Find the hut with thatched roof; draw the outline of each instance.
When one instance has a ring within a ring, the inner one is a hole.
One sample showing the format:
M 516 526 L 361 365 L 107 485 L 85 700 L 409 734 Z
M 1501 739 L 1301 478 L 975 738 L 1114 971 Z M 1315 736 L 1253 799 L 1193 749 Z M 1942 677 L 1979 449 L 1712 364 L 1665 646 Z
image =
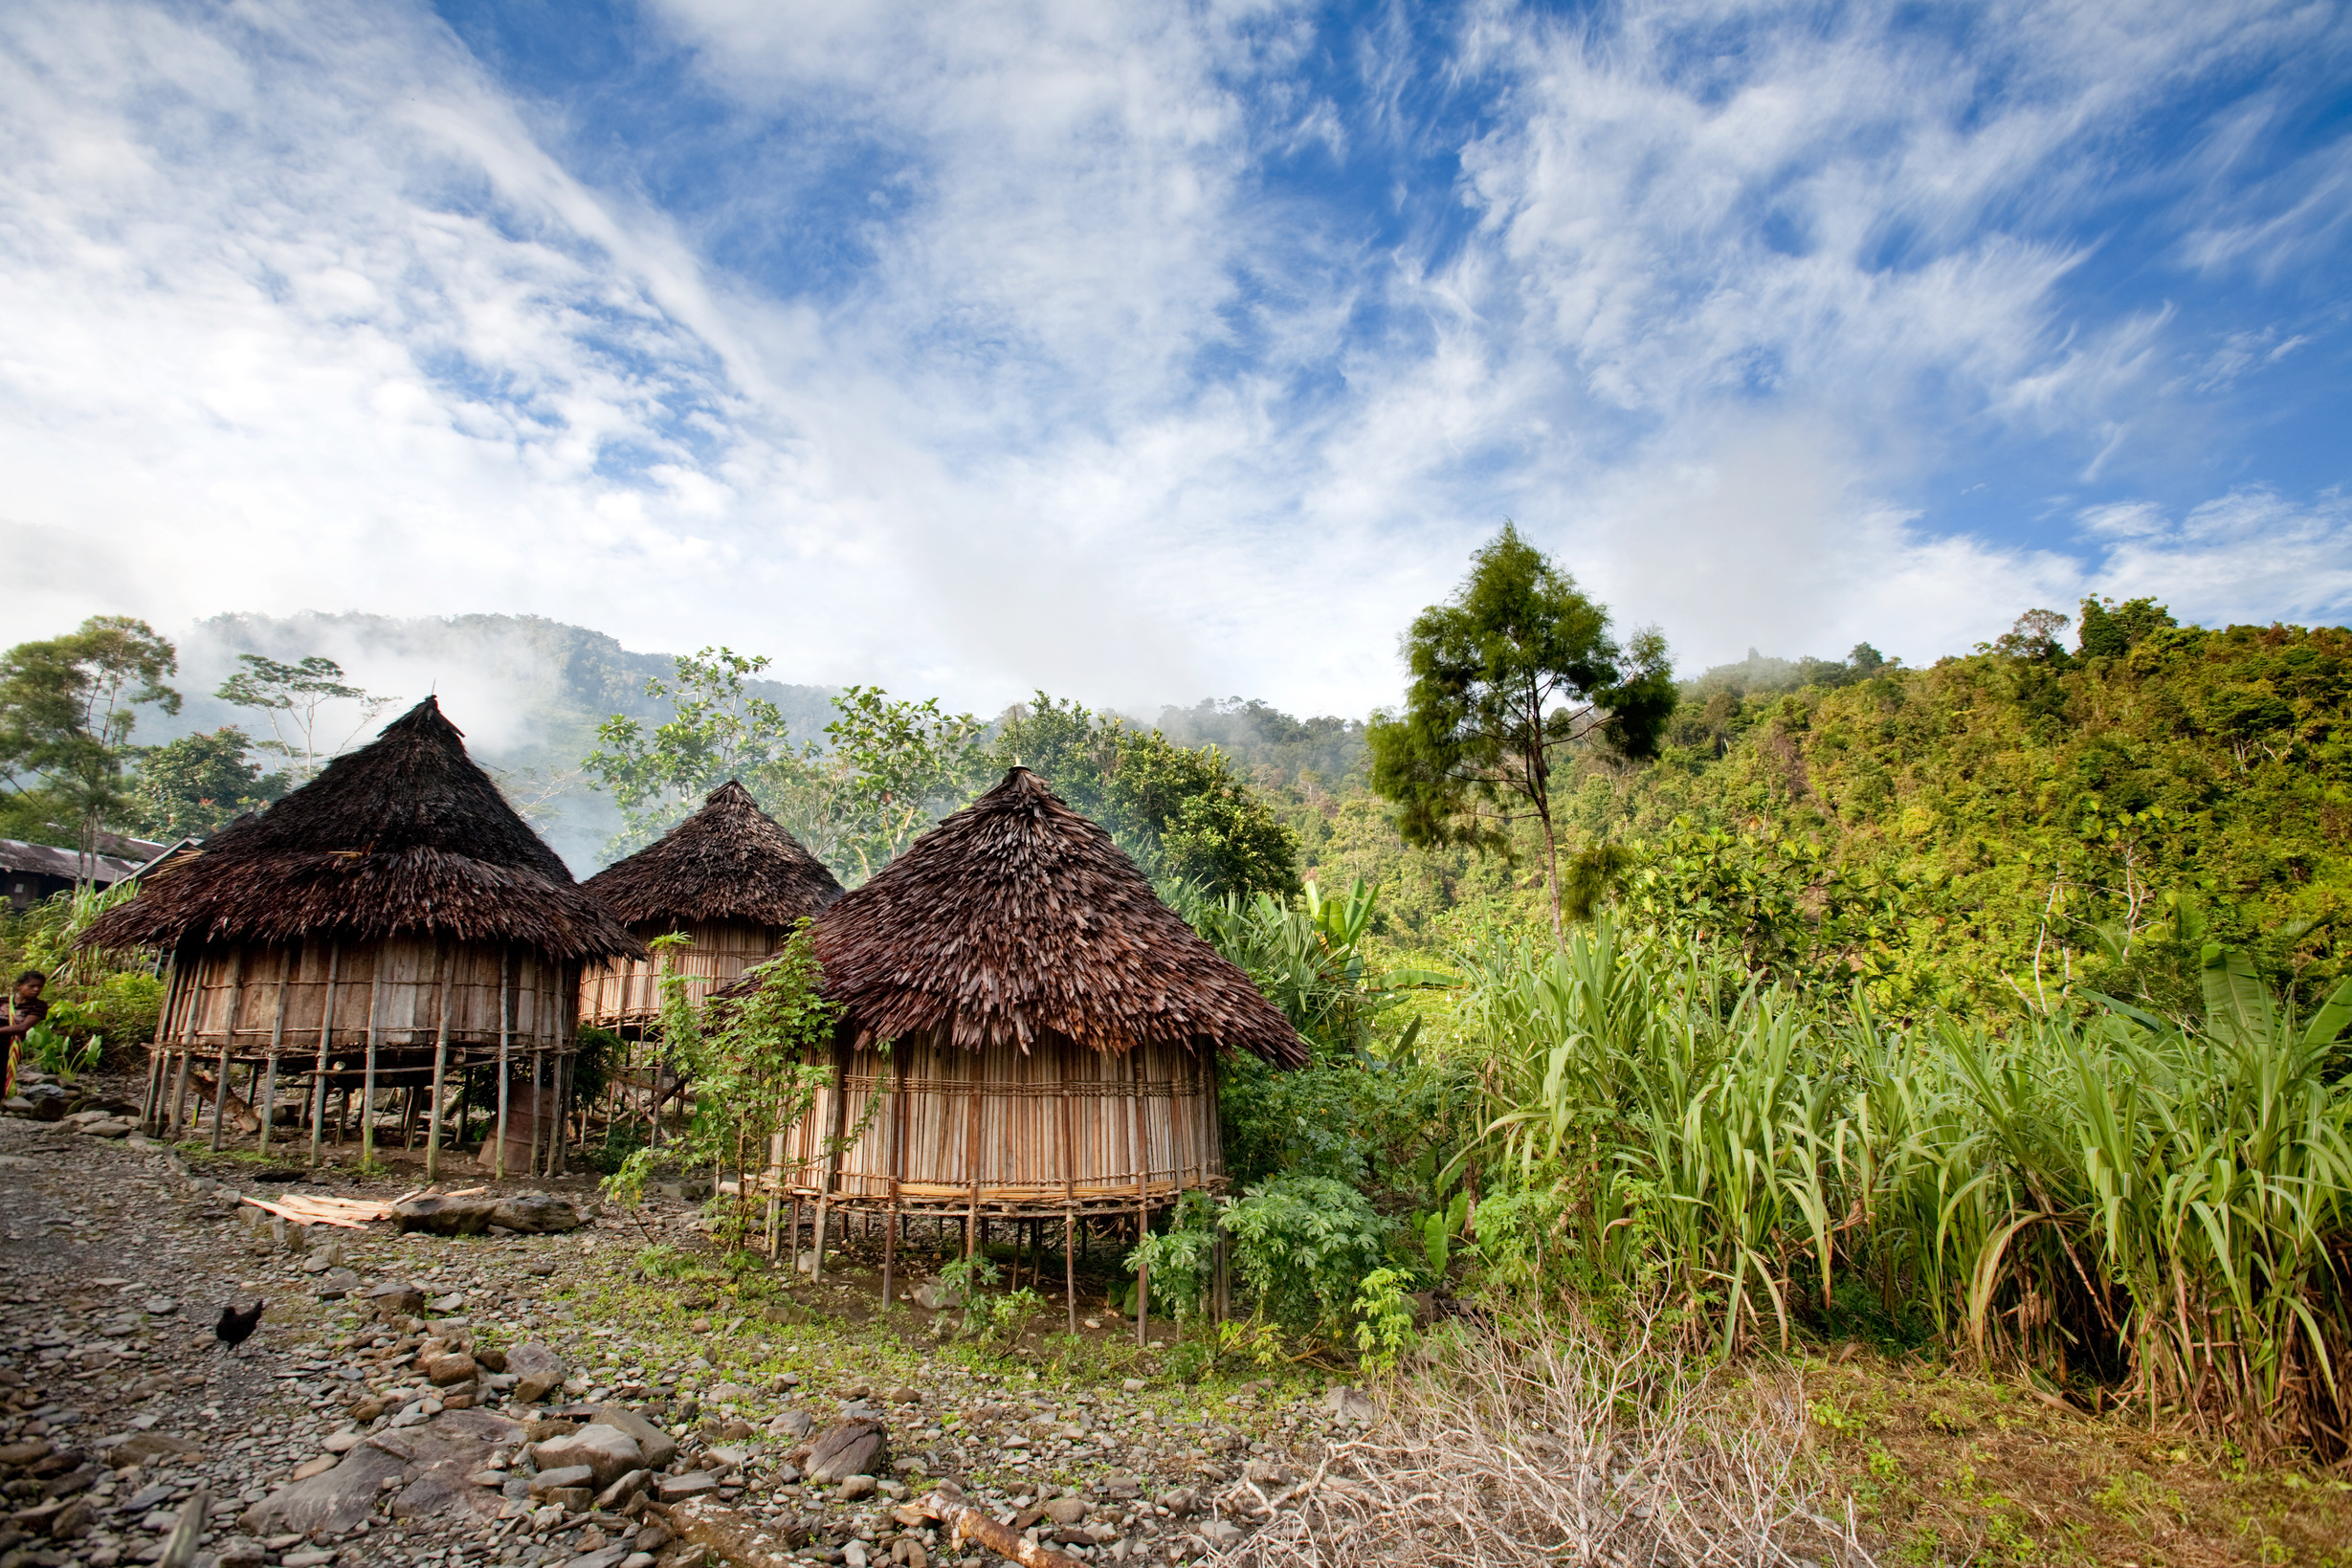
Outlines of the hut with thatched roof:
M 431 1086 L 428 1168 L 437 1168 L 445 1085 L 453 1071 L 495 1071 L 502 1132 L 512 1088 L 527 1092 L 534 1124 L 551 1128 L 533 1162 L 561 1169 L 560 1116 L 537 1115 L 542 1099 L 560 1107 L 573 1047 L 578 974 L 587 961 L 642 954 L 642 943 L 582 888 L 466 753 L 461 735 L 430 697 L 287 797 L 143 878 L 138 897 L 96 921 L 84 940 L 105 948 L 156 948 L 170 956 L 170 982 L 151 1057 L 145 1118 L 149 1127 L 178 1132 L 191 1073 L 212 1066 L 215 1146 L 230 1108 L 233 1069 L 253 1069 L 252 1099 L 265 1148 L 280 1081 L 307 1077 L 312 1160 L 319 1160 L 329 1089 L 361 1090 L 363 1147 L 372 1157 L 378 1091 Z
M 819 1268 L 829 1211 L 837 1207 L 886 1211 L 885 1275 L 905 1213 L 961 1216 L 968 1250 L 985 1218 L 1061 1219 L 1066 1248 L 1081 1218 L 1132 1215 L 1140 1226 L 1187 1189 L 1223 1184 L 1216 1078 L 1221 1052 L 1244 1049 L 1278 1066 L 1303 1066 L 1309 1051 L 1281 1012 L 1156 895 L 1146 878 L 1103 828 L 1064 805 L 1035 774 L 1015 766 L 996 787 L 943 822 L 817 919 L 812 935 L 826 996 L 840 1006 L 835 1082 L 771 1157 L 771 1189 L 786 1200 L 816 1202 Z
M 625 956 L 591 964 L 582 974 L 579 1013 L 581 1025 L 610 1028 L 627 1037 L 639 1037 L 658 1020 L 663 965 L 686 981 L 690 998 L 698 1003 L 774 953 L 801 918 L 816 915 L 844 893 L 834 874 L 760 807 L 743 784 L 731 780 L 707 793 L 703 806 L 651 846 L 589 877 L 581 887 L 642 939 L 678 932 L 690 938 L 688 946 L 672 949 L 663 961 Z

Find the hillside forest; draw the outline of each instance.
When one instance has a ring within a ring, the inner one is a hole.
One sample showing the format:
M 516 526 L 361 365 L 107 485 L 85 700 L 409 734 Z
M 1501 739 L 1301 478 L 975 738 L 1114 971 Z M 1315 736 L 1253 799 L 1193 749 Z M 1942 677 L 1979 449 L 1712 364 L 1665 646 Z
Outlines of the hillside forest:
M 1232 1064 L 1223 1086 L 1230 1192 L 1141 1242 L 1155 1297 L 1199 1318 L 1210 1236 L 1229 1240 L 1260 1339 L 1203 1333 L 1200 1359 L 1319 1354 L 1377 1371 L 1429 1351 L 1431 1296 L 1638 1332 L 1700 1361 L 1853 1340 L 2020 1378 L 2070 1409 L 2126 1409 L 2264 1460 L 2341 1466 L 2352 1452 L 2344 1378 L 2352 1344 L 2352 1100 L 2342 1031 L 2352 1021 L 2352 633 L 2336 628 L 2186 626 L 2152 601 L 2027 608 L 2004 636 L 1914 669 L 1860 644 L 1841 658 L 1764 656 L 1675 676 L 1664 635 L 1617 629 L 1567 573 L 1506 529 L 1404 634 L 1406 696 L 1375 716 L 1298 718 L 1241 697 L 1123 717 L 1042 692 L 987 718 L 858 685 L 829 695 L 818 725 L 757 653 L 714 648 L 673 659 L 601 719 L 573 761 L 611 814 L 607 859 L 649 842 L 732 777 L 853 887 L 1018 762 L 1113 832 L 1179 911 L 1280 1005 L 1316 1050 L 1301 1072 Z M 176 706 L 174 648 L 140 622 L 105 618 L 0 660 L 0 834 L 87 847 L 102 832 L 200 834 L 284 791 L 366 731 L 369 699 L 330 658 L 247 655 L 212 696 L 244 718 L 145 745 L 138 724 Z M 11 949 L 59 959 L 89 896 L 14 921 Z M 1876 1503 L 1886 1532 L 1905 1528 L 1896 1488 Z M 87 973 L 71 1006 L 123 982 Z

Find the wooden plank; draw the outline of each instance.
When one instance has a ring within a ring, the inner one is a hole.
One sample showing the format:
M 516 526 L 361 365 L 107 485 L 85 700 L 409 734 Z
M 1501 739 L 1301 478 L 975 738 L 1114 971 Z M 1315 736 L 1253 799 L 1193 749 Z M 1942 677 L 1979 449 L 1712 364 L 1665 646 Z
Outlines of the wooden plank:
M 290 1194 L 274 1203 L 250 1196 L 242 1197 L 241 1203 L 299 1223 L 327 1225 L 355 1229 L 392 1217 L 393 1204 L 379 1201 L 348 1200 L 321 1196 Z

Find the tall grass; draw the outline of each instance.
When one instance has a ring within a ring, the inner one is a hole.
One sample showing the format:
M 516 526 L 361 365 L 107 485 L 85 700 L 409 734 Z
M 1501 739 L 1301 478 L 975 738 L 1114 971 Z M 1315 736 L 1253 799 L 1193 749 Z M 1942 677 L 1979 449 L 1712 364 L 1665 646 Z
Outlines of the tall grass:
M 2208 952 L 2208 1016 L 2193 1027 L 2116 1005 L 2092 1018 L 2048 1017 L 2002 1035 L 1942 1016 L 1898 1029 L 1875 1018 L 1858 996 L 1833 1005 L 1760 983 L 1699 948 L 1602 923 L 1555 947 L 1500 943 L 1463 957 L 1471 1035 L 1481 1043 L 1490 1130 L 1459 1165 L 1483 1189 L 1541 1187 L 1560 1196 L 1567 1268 L 1664 1302 L 1687 1345 L 1724 1353 L 1789 1337 L 1867 1294 L 1890 1316 L 1916 1309 L 1957 1353 L 2027 1367 L 2056 1384 L 2096 1385 L 2267 1452 L 2297 1447 L 2329 1462 L 2352 1457 L 2344 1385 L 2352 1336 L 2352 1099 L 2338 1038 L 2352 1014 L 2352 985 L 2307 1023 L 2286 1014 L 2226 953 Z

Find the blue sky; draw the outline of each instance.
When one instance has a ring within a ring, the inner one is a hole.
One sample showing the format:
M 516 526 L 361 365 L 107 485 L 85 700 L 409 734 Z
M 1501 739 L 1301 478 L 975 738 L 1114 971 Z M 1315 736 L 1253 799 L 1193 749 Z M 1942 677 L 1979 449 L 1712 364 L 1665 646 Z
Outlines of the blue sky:
M 1395 635 L 1507 515 L 1632 624 L 1660 624 L 1687 669 L 1763 650 L 1835 654 L 1861 638 L 1919 662 L 1991 636 L 2027 606 L 2153 592 L 2194 620 L 2346 620 L 2352 613 L 2352 11 L 2309 4 L 1397 6 L 1024 4 L 797 6 L 756 0 L 175 5 L 19 3 L 0 13 L 0 504 L 21 635 L 125 608 L 172 626 L 218 610 L 530 611 L 600 627 L 643 649 L 723 641 L 771 653 L 790 679 L 873 682 L 989 709 L 1035 686 L 1133 707 L 1239 692 L 1310 711 L 1360 712 L 1396 695 Z

